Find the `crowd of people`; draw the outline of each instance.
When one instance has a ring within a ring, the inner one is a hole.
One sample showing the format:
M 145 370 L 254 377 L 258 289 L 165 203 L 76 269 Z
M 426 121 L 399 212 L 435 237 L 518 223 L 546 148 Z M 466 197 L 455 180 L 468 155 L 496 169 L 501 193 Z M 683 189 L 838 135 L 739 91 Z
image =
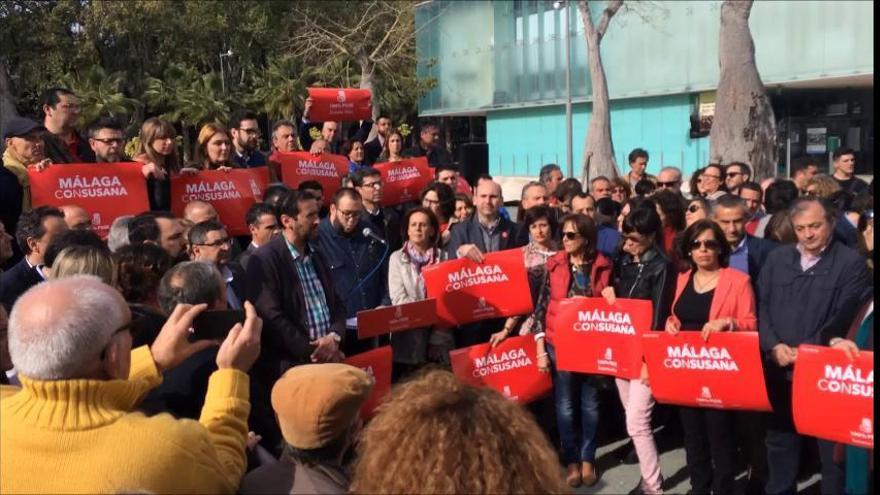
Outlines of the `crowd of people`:
M 523 187 L 514 216 L 507 212 L 500 184 L 485 174 L 466 187 L 432 123 L 421 124 L 417 146 L 407 149 L 389 117 L 359 123 L 343 140 L 341 122 L 309 122 L 310 99 L 299 122 L 279 121 L 272 128 L 270 154 L 262 153 L 257 115 L 239 111 L 227 125 L 205 124 L 198 133 L 193 163 L 181 163 L 173 125 L 156 117 L 142 123 L 136 156 L 123 156 L 124 128 L 111 119 L 99 118 L 82 137 L 77 131 L 78 100 L 71 91 L 55 88 L 45 92 L 43 124 L 18 118 L 6 126 L 0 182 L 0 303 L 0 380 L 0 492 L 231 493 L 560 493 L 601 480 L 596 460 L 601 388 L 616 387 L 641 473 L 631 493 L 663 493 L 665 483 L 651 421 L 655 404 L 646 365 L 637 380 L 614 379 L 557 369 L 556 317 L 562 300 L 579 296 L 649 300 L 653 310 L 652 330 L 664 332 L 758 332 L 772 414 L 678 407 L 692 493 L 733 493 L 738 465 L 748 465 L 749 493 L 794 493 L 803 449 L 791 417 L 792 373 L 799 344 L 822 344 L 854 354 L 873 347 L 873 186 L 854 176 L 854 150 L 834 151 L 832 175 L 820 174 L 818 163 L 805 156 L 787 176 L 757 182 L 748 163 L 709 164 L 693 173 L 686 188 L 680 168 L 667 166 L 648 176 L 649 153 L 639 148 L 630 152 L 628 174 L 581 183 L 551 163 Z M 482 263 L 487 252 L 521 249 L 534 313 L 450 327 L 435 326 L 359 340 L 352 321 L 360 311 L 427 299 L 423 269 L 459 257 Z M 72 163 L 139 161 L 149 190 L 150 211 L 116 218 L 105 241 L 91 230 L 91 214 L 76 204 L 55 207 L 31 203 L 27 172 Z M 495 392 L 460 383 L 449 371 L 451 350 L 488 342 L 494 347 L 512 335 L 532 335 L 537 351 L 537 369 L 552 376 L 552 395 L 527 409 Z M 245 216 L 250 236 L 233 238 L 210 203 L 190 201 L 180 218 L 170 212 L 170 177 L 202 170 L 268 166 L 273 182 Z M 294 189 L 278 182 L 277 152 L 344 153 L 351 172 L 327 201 L 320 182 L 307 180 Z M 873 480 L 866 456 L 818 439 L 822 493 L 868 493 Z M 383 207 L 383 176 L 371 165 L 425 155 L 436 174 L 414 203 Z M 390 343 L 394 387 L 374 417 L 363 426 L 358 414 L 375 384 L 371 376 L 343 359 Z M 205 310 L 242 310 L 244 321 L 196 339 L 192 330 Z

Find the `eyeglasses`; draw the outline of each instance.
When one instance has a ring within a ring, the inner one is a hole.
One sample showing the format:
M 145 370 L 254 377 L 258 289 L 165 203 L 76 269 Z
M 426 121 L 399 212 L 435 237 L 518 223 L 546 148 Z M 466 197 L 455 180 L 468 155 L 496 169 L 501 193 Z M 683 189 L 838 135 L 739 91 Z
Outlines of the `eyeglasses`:
M 719 242 L 713 239 L 703 241 L 697 240 L 693 240 L 690 245 L 691 250 L 696 250 L 701 248 L 701 247 L 711 251 L 717 251 L 721 248 Z
M 564 232 L 563 234 L 563 238 L 570 241 L 576 239 L 580 237 L 580 234 L 577 232 Z
M 696 204 L 691 204 L 693 205 L 688 206 L 687 211 L 691 213 L 695 213 L 700 210 L 702 209 L 702 207 Z
M 125 141 L 124 140 L 123 138 L 91 138 L 95 141 L 97 141 L 102 143 L 106 145 L 115 144 L 121 144 Z
M 726 177 L 731 178 L 741 175 L 745 175 L 741 172 L 727 172 L 726 175 Z
M 360 187 L 376 189 L 380 189 L 383 185 L 382 181 L 376 181 L 374 182 L 369 183 L 365 183 Z
M 661 188 L 670 188 L 675 187 L 679 185 L 680 181 L 671 181 L 665 182 L 657 181 L 657 186 Z
M 225 245 L 231 245 L 232 239 L 228 237 L 220 239 L 209 243 L 194 244 L 197 246 L 218 247 L 221 247 Z

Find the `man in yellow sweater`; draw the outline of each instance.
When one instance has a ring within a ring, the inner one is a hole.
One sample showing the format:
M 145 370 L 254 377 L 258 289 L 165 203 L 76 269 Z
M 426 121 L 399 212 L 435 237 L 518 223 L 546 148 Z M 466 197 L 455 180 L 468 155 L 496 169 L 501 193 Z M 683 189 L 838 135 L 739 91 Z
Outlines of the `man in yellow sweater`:
M 259 354 L 262 323 L 251 304 L 245 304 L 247 318 L 244 325 L 235 325 L 221 345 L 217 357 L 218 370 L 211 376 L 200 420 L 178 420 L 167 414 L 147 417 L 133 409 L 146 392 L 161 382 L 161 373 L 217 342 L 205 341 L 189 342 L 187 338 L 193 319 L 206 305 L 178 305 L 152 346 L 131 350 L 131 314 L 119 292 L 92 276 L 78 276 L 39 284 L 24 294 L 15 304 L 9 318 L 9 350 L 23 389 L 0 401 L 0 493 L 116 493 L 142 491 L 153 493 L 235 493 L 246 466 L 245 447 L 248 433 L 249 383 L 247 372 Z

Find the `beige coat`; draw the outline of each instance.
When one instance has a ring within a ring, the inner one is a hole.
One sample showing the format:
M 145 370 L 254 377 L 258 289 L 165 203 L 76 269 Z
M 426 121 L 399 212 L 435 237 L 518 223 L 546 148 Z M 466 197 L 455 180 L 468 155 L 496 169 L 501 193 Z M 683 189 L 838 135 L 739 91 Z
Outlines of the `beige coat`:
M 429 344 L 443 347 L 451 350 L 453 346 L 452 332 L 447 329 L 429 328 L 420 328 L 391 334 L 391 342 L 394 362 L 409 364 L 421 364 L 427 362 L 427 350 Z M 416 271 L 407 254 L 402 249 L 392 253 L 389 262 L 389 272 L 388 277 L 389 295 L 392 305 L 399 305 L 423 300 L 427 297 L 423 278 Z M 438 251 L 438 256 L 442 256 L 442 252 Z

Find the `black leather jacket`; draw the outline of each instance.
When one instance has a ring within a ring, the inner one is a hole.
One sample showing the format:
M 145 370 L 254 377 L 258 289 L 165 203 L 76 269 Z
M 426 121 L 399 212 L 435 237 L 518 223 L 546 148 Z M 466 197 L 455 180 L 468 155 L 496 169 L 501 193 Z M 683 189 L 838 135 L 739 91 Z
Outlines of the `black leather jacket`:
M 653 318 L 652 330 L 663 330 L 668 316 L 674 289 L 674 271 L 670 261 L 655 247 L 651 247 L 641 258 L 640 262 L 635 262 L 632 256 L 620 250 L 615 253 L 612 283 L 617 298 L 652 300 Z

